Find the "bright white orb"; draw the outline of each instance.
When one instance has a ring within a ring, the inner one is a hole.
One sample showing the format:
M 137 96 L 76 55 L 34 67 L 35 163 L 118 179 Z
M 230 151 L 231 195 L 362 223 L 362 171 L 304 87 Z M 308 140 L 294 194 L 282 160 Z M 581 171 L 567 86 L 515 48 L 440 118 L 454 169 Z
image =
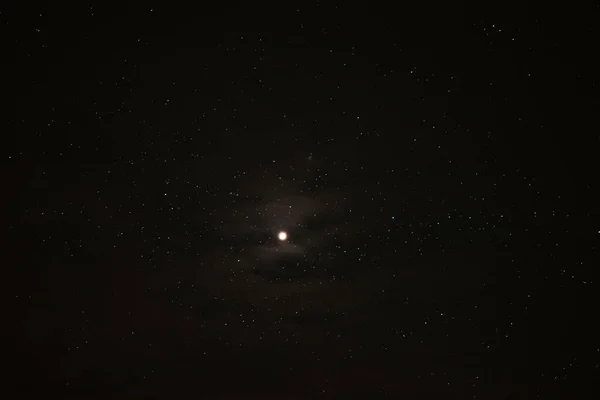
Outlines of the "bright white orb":
M 282 231 L 280 232 L 279 232 L 278 236 L 279 240 L 283 241 L 287 239 L 287 233 Z

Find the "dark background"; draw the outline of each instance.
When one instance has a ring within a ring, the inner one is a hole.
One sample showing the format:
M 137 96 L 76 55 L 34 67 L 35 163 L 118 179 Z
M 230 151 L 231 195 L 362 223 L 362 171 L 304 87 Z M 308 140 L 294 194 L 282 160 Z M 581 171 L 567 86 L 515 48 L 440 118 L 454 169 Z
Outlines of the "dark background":
M 590 397 L 592 383 L 600 378 L 600 336 L 596 313 L 599 224 L 598 167 L 598 32 L 600 9 L 590 1 L 563 5 L 497 2 L 498 7 L 467 2 L 379 5 L 303 1 L 182 5 L 169 2 L 52 4 L 9 2 L 0 6 L 3 95 L 1 160 L 4 172 L 4 289 L 7 390 L 18 397 L 44 394 L 59 398 L 320 398 L 357 397 L 517 399 Z M 289 243 L 276 241 L 278 230 L 288 231 Z

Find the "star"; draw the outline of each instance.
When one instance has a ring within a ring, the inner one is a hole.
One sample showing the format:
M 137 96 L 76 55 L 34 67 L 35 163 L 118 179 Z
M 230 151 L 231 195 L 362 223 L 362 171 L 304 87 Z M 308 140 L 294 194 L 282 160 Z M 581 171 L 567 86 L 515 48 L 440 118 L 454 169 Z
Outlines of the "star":
M 282 241 L 285 241 L 287 238 L 287 233 L 283 231 L 280 231 L 278 235 L 278 239 Z

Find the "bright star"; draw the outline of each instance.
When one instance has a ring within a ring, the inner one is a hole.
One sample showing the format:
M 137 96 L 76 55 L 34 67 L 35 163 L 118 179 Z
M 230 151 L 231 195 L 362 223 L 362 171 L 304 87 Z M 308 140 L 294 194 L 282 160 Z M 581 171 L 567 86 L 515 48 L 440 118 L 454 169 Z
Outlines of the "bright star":
M 287 239 L 287 233 L 283 231 L 279 232 L 278 236 L 279 240 L 284 241 Z

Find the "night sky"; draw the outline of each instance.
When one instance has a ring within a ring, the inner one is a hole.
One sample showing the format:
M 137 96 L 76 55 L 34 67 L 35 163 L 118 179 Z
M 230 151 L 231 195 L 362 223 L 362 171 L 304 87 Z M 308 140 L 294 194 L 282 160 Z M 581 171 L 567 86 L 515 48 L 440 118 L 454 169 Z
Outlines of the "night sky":
M 480 2 L 436 2 L 379 6 L 349 2 L 264 2 L 229 3 L 121 2 L 53 2 L 53 6 L 12 2 L 0 6 L 4 108 L 2 118 L 3 216 L 3 337 L 7 399 L 41 395 L 71 399 L 300 399 L 323 398 L 481 399 L 592 398 L 592 384 L 600 379 L 600 331 L 597 312 L 600 223 L 598 92 L 600 8 L 589 2 L 559 7 L 551 2 L 487 8 Z

